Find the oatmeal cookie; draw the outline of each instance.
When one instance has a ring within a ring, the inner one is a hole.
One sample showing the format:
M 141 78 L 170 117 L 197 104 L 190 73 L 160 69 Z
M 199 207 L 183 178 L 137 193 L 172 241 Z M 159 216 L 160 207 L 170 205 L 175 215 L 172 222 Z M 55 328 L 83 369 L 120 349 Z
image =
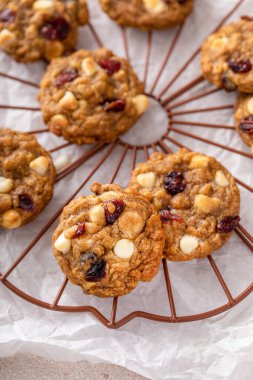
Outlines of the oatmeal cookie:
M 52 132 L 59 136 L 63 136 L 67 140 L 78 144 L 91 143 L 99 141 L 108 142 L 114 141 L 119 135 L 127 131 L 135 123 L 148 107 L 148 98 L 143 95 L 144 87 L 129 64 L 125 59 L 114 56 L 112 52 L 104 48 L 100 48 L 94 51 L 80 50 L 70 56 L 53 60 L 41 82 L 39 97 L 41 104 L 44 121 Z
M 121 25 L 140 28 L 145 30 L 150 29 L 162 29 L 172 27 L 179 23 L 182 23 L 191 12 L 194 4 L 194 0 L 100 0 L 101 7 L 107 15 Z
M 15 132 L 8 129 L 0 128 L 0 227 L 8 229 L 14 229 L 20 227 L 34 219 L 42 212 L 52 197 L 55 177 L 55 170 L 50 156 L 47 151 L 39 145 L 34 135 L 19 132 Z
M 158 271 L 160 265 L 164 243 L 164 237 L 160 219 L 154 207 L 142 196 L 129 194 L 116 185 L 102 185 L 94 182 L 91 189 L 96 195 L 77 198 L 65 207 L 60 218 L 60 223 L 53 236 L 54 254 L 62 270 L 73 284 L 79 285 L 85 293 L 102 297 L 111 297 L 124 295 L 130 292 L 137 286 L 139 281 L 151 281 Z
M 85 25 L 88 21 L 88 13 L 86 0 L 70 0 L 66 1 L 56 0 L 2 0 L 0 3 L 0 47 L 18 61 L 23 62 L 31 62 L 36 61 L 42 58 L 49 61 L 66 53 L 72 52 L 76 45 L 77 39 L 77 30 L 79 25 Z
M 253 148 L 253 95 L 243 94 L 239 94 L 237 100 L 235 111 L 235 126 L 240 135 L 242 139 L 245 143 Z
M 232 23 L 219 29 L 216 33 L 210 35 L 202 45 L 202 51 L 201 62 L 202 72 L 206 79 L 217 86 L 219 88 L 223 88 L 228 91 L 232 91 L 237 89 L 242 92 L 249 93 L 253 93 L 253 52 L 252 48 L 253 36 L 253 18 L 247 17 L 243 17 L 240 21 Z
M 239 219 L 240 194 L 234 179 L 230 173 L 214 158 L 198 153 L 191 152 L 185 149 L 181 149 L 175 154 L 165 155 L 161 153 L 154 153 L 147 162 L 139 164 L 134 171 L 131 179 L 130 188 L 133 192 L 137 191 L 148 198 L 155 206 L 159 212 L 166 238 L 164 256 L 173 261 L 182 261 L 205 257 L 221 247 L 229 238 L 233 229 L 237 226 Z

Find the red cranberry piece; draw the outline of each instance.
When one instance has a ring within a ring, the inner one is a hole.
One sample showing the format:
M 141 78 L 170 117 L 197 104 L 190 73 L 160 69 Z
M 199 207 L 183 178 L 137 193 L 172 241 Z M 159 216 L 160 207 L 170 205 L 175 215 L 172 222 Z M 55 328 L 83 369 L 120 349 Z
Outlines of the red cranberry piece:
M 228 64 L 231 70 L 236 73 L 245 73 L 249 72 L 252 68 L 252 64 L 248 58 L 247 60 L 231 61 L 228 62 Z
M 24 210 L 25 211 L 34 211 L 34 204 L 32 199 L 29 194 L 25 193 L 21 193 L 23 194 L 19 194 L 19 203 L 18 207 Z
M 237 86 L 225 75 L 227 74 L 223 74 L 221 78 L 223 86 L 224 89 L 229 92 L 232 91 L 236 90 Z
M 167 223 L 171 221 L 175 221 L 181 223 L 185 222 L 184 221 L 184 219 L 178 215 L 171 213 L 169 209 L 164 209 L 159 212 L 160 218 L 163 223 Z
M 249 115 L 251 116 L 246 117 L 240 121 L 239 127 L 243 132 L 247 132 L 249 134 L 253 134 L 253 115 Z
M 79 260 L 81 262 L 79 263 L 84 263 L 89 260 L 90 261 L 93 263 L 97 261 L 97 255 L 95 253 L 91 252 L 84 252 L 81 256 Z
M 180 172 L 171 172 L 165 177 L 164 182 L 164 184 L 163 185 L 167 192 L 172 196 L 184 191 L 184 190 L 186 186 L 184 178 L 182 173 Z
M 242 17 L 241 15 L 241 19 L 247 21 L 253 21 L 253 17 L 247 15 L 243 15 Z
M 77 70 L 73 68 L 68 69 L 64 70 L 57 76 L 55 83 L 57 87 L 58 87 L 65 83 L 70 82 L 77 78 L 78 74 Z
M 6 9 L 4 10 L 0 13 L 0 22 L 6 23 L 10 23 L 14 21 L 15 19 L 16 13 L 9 9 Z
M 60 17 L 56 18 L 56 19 L 49 21 L 42 26 L 40 30 L 42 37 L 48 40 L 54 41 L 55 40 L 63 40 L 66 38 L 70 31 L 70 26 L 67 21 L 64 18 Z
M 115 60 L 116 59 L 105 59 L 100 61 L 99 64 L 110 76 L 119 71 L 121 67 L 121 63 L 120 62 Z
M 120 199 L 116 199 L 108 202 L 104 205 L 105 217 L 106 221 L 108 225 L 112 225 L 118 218 L 123 211 L 125 207 L 125 203 L 121 200 Z M 111 212 L 110 207 L 110 205 L 113 209 L 113 212 Z
M 85 280 L 89 282 L 96 282 L 100 280 L 105 277 L 106 269 L 106 262 L 102 259 L 98 260 L 98 261 L 91 265 L 90 269 L 86 272 L 85 276 Z
M 104 105 L 104 110 L 107 112 L 120 112 L 124 111 L 126 105 L 126 101 L 118 99 L 119 100 L 106 101 Z
M 232 231 L 238 226 L 240 219 L 240 217 L 238 216 L 228 216 L 226 217 L 220 221 L 218 223 L 216 228 L 217 232 L 226 233 L 228 233 Z
M 84 223 L 80 223 L 77 225 L 77 229 L 75 233 L 72 237 L 74 239 L 81 237 L 85 232 L 85 225 Z

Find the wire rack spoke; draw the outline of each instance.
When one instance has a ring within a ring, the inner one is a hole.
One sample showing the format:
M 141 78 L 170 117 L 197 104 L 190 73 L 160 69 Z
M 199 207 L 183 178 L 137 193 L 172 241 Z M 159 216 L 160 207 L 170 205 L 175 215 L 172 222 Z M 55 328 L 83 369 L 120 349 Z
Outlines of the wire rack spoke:
M 39 88 L 39 85 L 33 82 L 14 76 L 1 72 L 0 71 L 0 76 L 15 81 L 37 88 Z
M 127 145 L 123 147 L 122 150 L 121 154 L 118 161 L 116 165 L 116 167 L 112 175 L 112 177 L 110 181 L 109 182 L 109 183 L 113 183 L 118 173 L 125 158 L 128 150 L 129 148 L 129 146 Z
M 55 182 L 58 182 L 74 171 L 76 169 L 79 167 L 90 158 L 92 157 L 102 149 L 106 146 L 102 143 L 98 143 L 92 148 L 88 151 L 86 152 L 80 157 L 71 164 L 68 166 L 58 174 L 56 179 Z
M 163 266 L 164 274 L 166 285 L 169 301 L 171 312 L 171 318 L 173 322 L 175 322 L 177 318 L 175 304 L 173 295 L 171 282 L 169 273 L 168 266 L 166 260 L 167 259 L 163 259 Z
M 215 142 L 209 140 L 191 133 L 185 131 L 179 130 L 173 127 L 170 130 L 176 133 L 181 134 L 194 139 L 210 144 L 232 152 L 249 158 L 251 159 L 253 158 L 253 154 L 249 153 L 232 148 L 229 147 L 225 145 Z
M 103 47 L 104 45 L 99 36 L 96 30 L 95 31 L 95 27 L 89 22 L 87 25 L 90 31 L 94 38 L 94 39 L 99 47 Z
M 36 107 L 17 106 L 13 105 L 7 105 L 1 104 L 0 107 L 0 109 L 10 109 L 14 110 L 31 111 L 39 112 L 41 111 L 40 108 Z
M 229 303 L 229 305 L 233 305 L 234 303 L 234 298 L 233 298 L 231 293 L 229 290 L 227 285 L 216 264 L 211 255 L 207 256 L 208 260 L 211 265 L 211 266 L 215 273 L 217 278 L 223 289 L 228 299 Z
M 176 33 L 169 48 L 162 64 L 154 81 L 151 87 L 151 94 L 154 94 L 155 89 L 165 69 L 165 68 L 169 62 L 171 56 L 175 48 L 180 36 L 183 29 L 184 24 L 181 24 L 178 28 Z
M 54 153 L 55 152 L 63 149 L 67 147 L 69 147 L 73 145 L 72 143 L 67 143 L 63 144 L 59 146 L 49 150 L 50 153 Z
M 148 79 L 149 65 L 151 53 L 152 43 L 152 38 L 153 34 L 152 31 L 149 31 L 147 34 L 147 47 L 145 63 L 144 70 L 144 76 L 143 81 L 144 89 L 146 89 L 147 79 Z
M 202 92 L 194 96 L 188 98 L 179 102 L 170 104 L 168 108 L 166 109 L 169 111 L 173 110 L 173 109 L 178 107 L 189 103 L 195 100 L 197 100 L 204 97 L 211 95 L 217 92 L 221 91 L 221 89 L 220 89 L 217 88 Z
M 126 32 L 126 28 L 123 26 L 119 27 L 121 28 L 121 32 L 123 43 L 123 47 L 125 52 L 125 56 L 129 63 L 130 63 L 130 56 L 128 44 Z
M 205 80 L 203 76 L 204 75 L 200 75 L 193 80 L 176 91 L 162 101 L 162 105 L 165 107 L 166 106 L 172 101 L 176 99 L 194 87 L 201 83 Z
M 213 128 L 220 129 L 235 130 L 234 126 L 225 125 L 221 124 L 216 124 L 200 122 L 194 122 L 182 120 L 172 119 L 172 123 L 175 124 L 179 125 L 192 126 L 200 127 Z
M 214 111 L 225 110 L 230 109 L 234 109 L 234 105 L 233 104 L 229 104 L 229 105 L 220 106 L 208 107 L 204 108 L 200 108 L 185 110 L 181 110 L 174 112 L 170 112 L 170 116 L 172 117 L 181 115 L 198 113 L 202 113 Z
M 51 305 L 51 308 L 54 309 L 58 304 L 67 285 L 68 281 L 68 280 L 69 279 L 65 278 L 60 287 L 54 300 Z

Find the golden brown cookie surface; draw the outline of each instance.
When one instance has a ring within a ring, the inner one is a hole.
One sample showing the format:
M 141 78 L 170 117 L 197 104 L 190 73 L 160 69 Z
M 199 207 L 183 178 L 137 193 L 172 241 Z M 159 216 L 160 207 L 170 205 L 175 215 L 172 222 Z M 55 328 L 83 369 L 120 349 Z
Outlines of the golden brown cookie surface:
M 245 94 L 239 94 L 237 100 L 235 111 L 235 126 L 243 141 L 248 145 L 252 147 L 253 147 L 253 95 Z
M 1 128 L 0 131 L 0 227 L 10 229 L 17 228 L 29 222 L 40 214 L 46 206 L 52 197 L 55 177 L 55 170 L 50 156 L 38 143 L 36 139 L 33 135 L 17 132 Z
M 64 54 L 70 52 L 75 48 L 77 39 L 77 30 L 79 25 L 85 25 L 88 21 L 88 13 L 86 0 L 72 0 L 68 1 L 52 0 L 2 0 L 0 3 L 0 47 L 18 61 L 23 62 L 32 62 L 41 59 L 51 60 Z
M 136 191 L 145 196 L 154 204 L 160 214 L 165 233 L 166 241 L 164 254 L 166 258 L 175 261 L 182 261 L 205 257 L 221 247 L 231 235 L 231 231 L 235 228 L 239 221 L 240 195 L 234 179 L 230 173 L 217 161 L 213 158 L 199 153 L 190 152 L 185 149 L 180 149 L 178 153 L 169 155 L 158 153 L 153 154 L 147 162 L 138 164 L 134 171 L 130 184 L 130 190 Z
M 250 93 L 253 92 L 253 56 L 252 45 L 253 23 L 253 19 L 249 18 L 244 18 L 239 21 L 230 24 L 221 28 L 215 33 L 209 36 L 202 45 L 202 50 L 201 65 L 203 74 L 207 80 L 214 84 L 219 88 L 223 88 L 228 91 L 232 91 L 236 89 L 242 92 Z
M 102 185 L 94 183 L 91 190 L 97 195 L 77 198 L 64 208 L 59 224 L 53 236 L 54 254 L 61 268 L 71 282 L 81 287 L 85 293 L 103 297 L 111 297 L 127 294 L 137 286 L 139 281 L 150 281 L 156 274 L 160 265 L 164 243 L 164 237 L 160 219 L 152 205 L 144 197 L 129 194 L 116 185 Z
M 100 0 L 101 7 L 107 15 L 121 25 L 135 27 L 143 29 L 162 29 L 172 27 L 179 23 L 182 23 L 192 10 L 194 4 L 194 0 Z
M 121 134 L 127 131 L 135 123 L 148 107 L 148 98 L 142 94 L 144 90 L 142 84 L 129 64 L 125 59 L 114 56 L 110 51 L 104 48 L 100 48 L 91 52 L 82 49 L 68 57 L 58 58 L 51 63 L 41 82 L 41 87 L 39 97 L 41 103 L 44 120 L 52 132 L 63 137 L 67 140 L 78 144 L 91 143 L 98 141 L 109 142 L 113 141 Z

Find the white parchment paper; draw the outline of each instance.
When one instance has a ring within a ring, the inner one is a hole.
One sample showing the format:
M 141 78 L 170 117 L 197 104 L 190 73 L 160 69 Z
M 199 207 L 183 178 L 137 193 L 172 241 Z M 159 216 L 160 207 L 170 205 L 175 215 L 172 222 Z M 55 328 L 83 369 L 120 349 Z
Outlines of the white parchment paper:
M 251 379 L 253 367 L 252 361 L 253 347 L 253 310 L 252 295 L 229 312 L 207 320 L 186 324 L 164 324 L 137 318 L 117 331 L 106 329 L 92 315 L 85 313 L 69 314 L 45 310 L 22 300 L 0 284 L 0 355 L 4 356 L 25 351 L 60 360 L 76 360 L 82 358 L 95 362 L 103 361 L 121 365 L 152 379 Z M 207 260 L 186 263 L 169 263 L 174 296 L 178 315 L 186 315 L 208 311 L 228 301 Z M 9 277 L 11 282 L 28 294 L 47 302 L 52 302 L 64 277 L 51 254 L 51 237 L 55 224 L 50 229 Z M 156 88 L 156 94 L 160 91 L 229 10 L 236 4 L 236 0 L 197 0 L 195 10 L 186 22 L 178 44 Z M 104 152 L 101 152 L 83 165 L 74 173 L 56 185 L 54 198 L 44 213 L 31 224 L 19 230 L 0 233 L 1 252 L 0 257 L 0 272 L 4 272 L 38 232 L 75 190 Z M 213 256 L 233 295 L 237 296 L 251 284 L 253 276 L 253 256 L 235 234 L 226 246 Z M 162 270 L 151 284 L 142 284 L 131 294 L 119 300 L 117 321 L 136 309 L 164 315 L 171 315 Z M 249 184 L 253 183 L 252 162 L 249 158 L 173 133 L 172 137 L 194 150 L 213 155 L 229 168 L 234 175 Z M 151 142 L 166 130 L 166 115 L 153 101 L 152 108 L 145 117 L 124 137 L 124 141 Z M 119 55 L 124 55 L 120 29 L 100 11 L 97 0 L 89 0 L 91 20 L 105 45 Z M 0 104 L 36 106 L 36 89 L 0 77 Z M 0 126 L 25 131 L 43 128 L 43 123 L 39 112 L 0 110 Z M 179 125 L 182 129 L 245 152 L 250 152 L 234 131 Z M 147 87 L 150 88 L 168 48 L 175 31 L 170 30 L 154 33 Z M 68 284 L 61 300 L 60 305 L 93 305 L 109 319 L 112 303 L 111 299 L 102 300 L 83 295 L 79 288 Z M 40 63 L 25 65 L 16 63 L 4 54 L 0 53 L 0 71 L 37 82 L 41 77 L 46 64 Z M 145 60 L 147 33 L 128 29 L 127 34 L 132 64 L 142 79 Z M 225 110 L 181 116 L 177 119 L 232 125 L 233 121 L 232 110 Z M 180 109 L 201 108 L 233 103 L 235 95 L 220 92 L 190 103 Z M 88 194 L 90 184 L 94 179 L 105 182 L 109 181 L 122 148 L 118 147 L 83 189 L 81 194 Z M 240 186 L 242 201 L 241 217 L 243 225 L 252 233 L 252 194 Z M 170 90 L 172 92 L 200 74 L 198 56 Z M 97 47 L 92 35 L 87 27 L 80 31 L 79 47 L 93 49 Z M 116 179 L 117 184 L 127 185 L 130 171 L 130 157 L 128 154 Z M 48 149 L 61 144 L 62 140 L 50 134 L 39 134 L 39 141 Z M 235 19 L 252 11 L 253 0 L 246 0 L 230 19 Z M 89 147 L 73 147 L 66 149 L 72 161 Z M 184 96 L 188 97 L 202 91 L 212 87 L 204 82 Z M 144 160 L 141 152 L 137 161 Z M 170 148 L 177 149 L 171 143 Z

